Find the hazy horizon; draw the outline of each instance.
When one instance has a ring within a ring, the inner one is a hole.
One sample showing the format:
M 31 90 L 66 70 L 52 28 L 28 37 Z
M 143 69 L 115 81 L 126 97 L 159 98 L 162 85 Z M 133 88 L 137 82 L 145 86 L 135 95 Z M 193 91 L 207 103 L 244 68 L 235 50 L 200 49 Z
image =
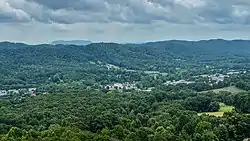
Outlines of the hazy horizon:
M 193 40 L 177 39 L 161 40 L 141 41 L 137 41 L 131 42 L 133 41 L 129 42 L 130 41 L 124 42 L 107 41 L 94 41 L 85 39 L 81 40 L 82 39 L 78 39 L 74 40 L 76 39 L 69 40 L 71 39 L 67 40 L 68 39 L 62 40 L 56 40 L 49 42 L 33 43 L 24 42 L 20 41 L 12 41 L 6 40 L 0 41 L 0 43 L 5 42 L 16 43 L 20 43 L 29 45 L 33 45 L 48 44 L 53 44 L 53 42 L 62 41 L 91 41 L 93 43 L 109 43 L 126 44 L 140 44 L 154 42 L 171 41 L 191 41 L 189 42 L 194 41 L 201 41 L 218 40 L 233 41 L 237 40 L 250 41 L 250 39 L 237 39 L 239 38 L 231 39 L 215 38 L 209 38 L 207 39 L 201 39 Z

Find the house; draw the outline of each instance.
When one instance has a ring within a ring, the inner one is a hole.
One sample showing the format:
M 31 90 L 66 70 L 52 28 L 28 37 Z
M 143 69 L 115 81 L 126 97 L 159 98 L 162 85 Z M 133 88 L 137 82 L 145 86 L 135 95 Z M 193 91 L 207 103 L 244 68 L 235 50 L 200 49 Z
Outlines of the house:
M 0 90 L 0 96 L 4 96 L 7 95 L 7 91 L 5 90 Z
M 36 90 L 36 88 L 29 88 L 28 91 L 31 92 L 35 92 Z
M 36 97 L 37 96 L 36 93 L 36 88 L 29 88 L 29 90 L 28 88 L 29 94 L 30 92 L 32 97 Z

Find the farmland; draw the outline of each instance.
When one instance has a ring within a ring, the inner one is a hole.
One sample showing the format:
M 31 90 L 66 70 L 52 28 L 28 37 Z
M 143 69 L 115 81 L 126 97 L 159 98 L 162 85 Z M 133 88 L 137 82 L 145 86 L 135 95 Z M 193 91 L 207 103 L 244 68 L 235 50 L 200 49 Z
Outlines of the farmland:
M 222 117 L 223 116 L 225 112 L 229 112 L 233 111 L 234 107 L 232 106 L 223 106 L 225 105 L 221 106 L 218 112 L 211 112 L 201 113 L 197 115 L 207 114 L 211 116 Z
M 229 86 L 231 87 L 226 87 L 218 89 L 215 89 L 207 91 L 204 91 L 201 93 L 210 92 L 218 93 L 223 91 L 227 92 L 236 93 L 246 92 L 247 91 L 238 88 L 234 86 Z

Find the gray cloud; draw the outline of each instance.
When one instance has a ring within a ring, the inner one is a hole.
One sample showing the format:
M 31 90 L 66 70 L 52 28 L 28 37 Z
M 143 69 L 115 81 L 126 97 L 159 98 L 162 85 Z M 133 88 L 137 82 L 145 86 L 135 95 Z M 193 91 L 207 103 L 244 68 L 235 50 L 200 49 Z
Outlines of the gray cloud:
M 108 23 L 112 22 L 131 23 L 145 23 L 143 24 L 151 23 L 155 21 L 163 21 L 171 23 L 184 24 L 210 23 L 225 24 L 250 24 L 250 4 L 249 0 L 0 0 L 0 22 L 24 22 L 33 20 L 45 23 L 57 23 L 68 24 L 90 22 L 103 22 Z
M 60 39 L 89 39 L 93 41 L 97 41 L 118 42 L 163 40 L 172 39 L 183 39 L 192 40 L 214 38 L 237 39 L 249 39 L 250 35 L 249 31 L 250 27 L 250 0 L 0 0 L 0 41 L 10 40 L 12 41 L 32 43 L 42 43 Z

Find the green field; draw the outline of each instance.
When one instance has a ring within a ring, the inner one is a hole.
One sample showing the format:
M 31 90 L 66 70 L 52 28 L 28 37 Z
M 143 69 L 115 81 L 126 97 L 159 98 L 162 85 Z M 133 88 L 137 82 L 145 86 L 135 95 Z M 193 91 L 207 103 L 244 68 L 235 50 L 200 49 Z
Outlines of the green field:
M 213 92 L 218 93 L 222 91 L 224 91 L 234 93 L 238 93 L 245 92 L 245 91 L 234 86 L 229 86 L 231 87 L 227 87 L 219 89 L 215 89 L 207 91 L 203 91 L 202 93 L 209 92 Z
M 223 106 L 225 107 L 221 107 L 219 111 L 220 112 L 230 112 L 235 108 L 232 106 Z
M 218 112 L 213 112 L 201 113 L 197 114 L 199 115 L 205 114 L 218 117 L 222 117 L 225 112 L 230 112 L 235 108 L 232 106 L 222 106 L 219 110 Z

